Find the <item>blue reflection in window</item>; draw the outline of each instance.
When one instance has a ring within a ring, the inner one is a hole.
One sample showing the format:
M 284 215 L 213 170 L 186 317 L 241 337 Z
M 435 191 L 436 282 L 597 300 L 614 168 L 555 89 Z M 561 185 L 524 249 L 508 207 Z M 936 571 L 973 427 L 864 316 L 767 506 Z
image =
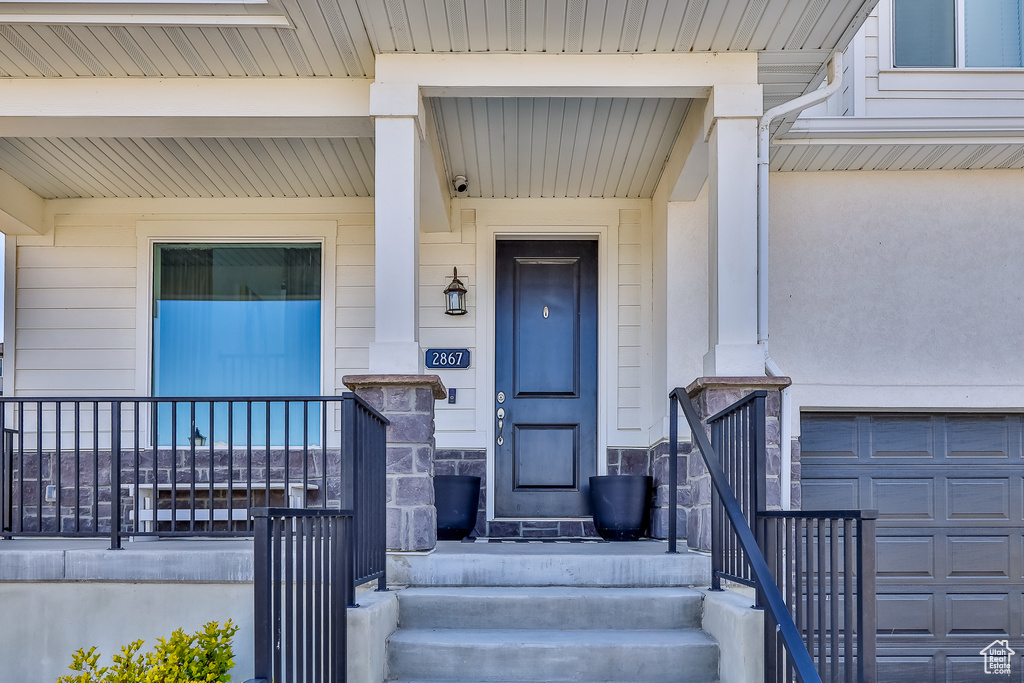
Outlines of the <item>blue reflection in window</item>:
M 157 245 L 154 321 L 154 395 L 175 397 L 288 396 L 313 396 L 319 394 L 321 309 L 320 294 L 320 247 L 316 245 Z M 267 445 L 268 431 L 271 445 L 289 445 L 321 443 L 321 404 L 311 403 L 304 417 L 302 403 L 267 402 L 254 404 L 250 416 L 244 403 L 218 403 L 197 403 L 194 417 L 189 404 L 160 405 L 157 426 L 157 441 L 161 446 L 174 445 L 226 445 L 230 428 L 232 445 Z

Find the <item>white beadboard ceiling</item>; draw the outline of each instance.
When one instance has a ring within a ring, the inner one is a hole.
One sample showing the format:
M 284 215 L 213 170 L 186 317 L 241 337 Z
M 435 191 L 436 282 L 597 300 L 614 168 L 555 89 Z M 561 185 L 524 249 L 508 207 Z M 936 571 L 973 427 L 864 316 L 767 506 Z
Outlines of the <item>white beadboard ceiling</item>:
M 596 53 L 756 51 L 762 54 L 762 76 L 777 96 L 801 94 L 819 76 L 829 52 L 846 44 L 877 0 L 277 0 L 247 3 L 194 0 L 180 3 L 0 2 L 0 77 L 140 76 L 373 76 L 373 54 L 389 52 L 490 52 Z M 291 28 L 258 27 L 261 17 L 289 21 Z
M 844 144 L 777 145 L 772 149 L 770 166 L 773 171 L 859 171 L 1024 169 L 1024 143 L 966 143 L 962 142 L 946 144 L 927 142 Z
M 431 103 L 446 166 L 451 175 L 464 174 L 470 179 L 468 196 L 509 198 L 524 197 L 609 197 L 624 198 L 651 197 L 688 108 L 689 100 L 620 98 L 436 98 Z
M 0 78 L 179 77 L 374 77 L 374 55 L 395 52 L 448 53 L 623 53 L 757 51 L 766 107 L 816 88 L 831 50 L 845 46 L 877 0 L 137 0 L 53 2 L 0 0 Z M 430 102 L 447 171 L 469 174 L 474 197 L 649 197 L 690 102 L 654 99 L 495 99 L 441 98 Z M 0 138 L 0 167 L 43 197 L 304 197 L 373 195 L 373 139 L 86 138 L 71 131 L 66 138 Z
M 0 138 L 0 167 L 44 198 L 107 197 L 348 197 L 373 195 L 374 141 L 364 138 L 325 139 L 305 138 L 233 139 L 217 138 Z
M 823 117 L 801 119 L 772 146 L 770 166 L 775 171 L 929 170 L 1024 169 L 1024 129 L 1019 118 L 927 117 Z

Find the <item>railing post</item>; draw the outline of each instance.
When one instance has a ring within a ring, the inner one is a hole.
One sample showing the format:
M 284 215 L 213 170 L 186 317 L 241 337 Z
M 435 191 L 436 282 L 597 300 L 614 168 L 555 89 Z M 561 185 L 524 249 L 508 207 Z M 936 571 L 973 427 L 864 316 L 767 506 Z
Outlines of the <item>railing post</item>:
M 877 677 L 876 648 L 877 623 L 876 618 L 876 589 L 875 585 L 876 565 L 876 521 L 879 514 L 876 510 L 862 511 L 858 526 L 858 543 L 859 547 L 857 572 L 858 584 L 858 603 L 859 603 L 857 632 L 859 681 L 863 683 L 875 683 Z
M 668 554 L 677 554 L 677 482 L 678 428 L 678 416 L 677 395 L 674 391 L 670 396 L 670 423 L 668 503 Z
M 265 508 L 253 508 L 252 515 L 254 523 L 254 679 L 272 680 L 273 627 L 271 608 L 271 578 L 270 574 L 271 532 L 270 519 Z
M 12 532 L 13 508 L 13 448 L 14 430 L 6 429 L 6 406 L 2 405 L 0 409 L 0 427 L 3 431 L 3 451 L 0 455 L 0 531 Z
M 121 528 L 120 489 L 121 461 L 121 401 L 111 401 L 111 443 L 110 476 L 111 524 L 111 550 L 121 550 Z M 41 439 L 41 433 L 37 438 Z

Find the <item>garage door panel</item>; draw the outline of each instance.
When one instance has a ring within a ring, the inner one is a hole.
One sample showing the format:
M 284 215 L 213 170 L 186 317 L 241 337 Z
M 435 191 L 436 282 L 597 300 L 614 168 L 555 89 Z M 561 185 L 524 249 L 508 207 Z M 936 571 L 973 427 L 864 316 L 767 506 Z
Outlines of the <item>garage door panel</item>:
M 929 536 L 921 537 L 911 537 L 903 536 L 895 537 L 877 536 L 876 541 L 876 573 L 878 577 L 899 578 L 933 578 L 935 564 L 933 539 Z
M 877 659 L 878 680 L 883 682 L 894 681 L 902 682 L 911 681 L 936 681 L 936 664 L 933 656 L 897 656 L 889 657 L 880 655 Z
M 871 443 L 870 452 L 873 459 L 882 458 L 905 458 L 910 457 L 931 459 L 934 452 L 934 437 L 933 418 L 929 416 L 908 417 L 904 416 L 871 416 L 870 421 L 870 435 Z
M 839 507 L 831 502 L 842 489 L 843 506 L 880 509 L 877 531 L 878 655 L 880 681 L 988 681 L 979 651 L 996 639 L 1008 639 L 1024 654 L 1024 459 L 1021 454 L 1024 423 L 1020 415 L 914 414 L 806 415 L 802 427 L 814 424 L 813 434 L 826 435 L 837 421 L 841 438 L 804 442 L 801 466 L 805 509 Z M 842 457 L 829 456 L 828 447 L 842 445 Z M 1012 680 L 1019 681 L 1024 673 L 1015 664 Z M 848 459 L 851 451 L 860 454 L 856 463 Z
M 854 509 L 858 507 L 861 498 L 859 480 L 855 478 L 831 478 L 816 480 L 808 483 L 802 487 L 803 508 L 808 510 L 827 509 Z
M 879 520 L 918 519 L 933 520 L 935 516 L 934 511 L 935 498 L 934 491 L 935 482 L 931 479 L 900 479 L 884 477 L 872 477 L 869 504 L 863 507 L 873 507 L 879 511 Z
M 814 444 L 814 448 L 810 448 L 802 451 L 802 458 L 822 457 L 832 461 L 847 459 L 858 459 L 858 418 L 851 416 L 835 416 L 826 423 L 808 423 L 803 429 L 804 436 L 803 440 L 810 444 Z
M 1007 579 L 1011 578 L 1011 536 L 951 536 L 946 537 L 947 553 L 947 578 L 955 579 L 959 578 L 976 579 L 990 578 Z
M 1011 486 L 1009 478 L 949 478 L 946 482 L 946 519 L 951 520 L 1010 520 L 1010 492 Z
M 945 596 L 948 630 L 946 635 L 967 635 L 1004 636 L 1010 634 L 1010 597 L 1004 593 L 980 594 L 976 593 L 962 594 L 953 593 Z
M 1019 433 L 1020 421 L 1017 416 L 987 415 L 951 415 L 946 417 L 948 458 L 994 459 L 1009 459 L 1011 455 L 1011 431 Z M 1014 455 L 1019 458 L 1019 438 L 1012 438 L 1018 452 Z
M 935 598 L 932 594 L 891 593 L 877 596 L 877 623 L 878 633 L 877 638 L 879 645 L 888 640 L 894 640 L 894 636 L 914 635 L 924 637 L 933 637 L 933 625 L 936 614 Z

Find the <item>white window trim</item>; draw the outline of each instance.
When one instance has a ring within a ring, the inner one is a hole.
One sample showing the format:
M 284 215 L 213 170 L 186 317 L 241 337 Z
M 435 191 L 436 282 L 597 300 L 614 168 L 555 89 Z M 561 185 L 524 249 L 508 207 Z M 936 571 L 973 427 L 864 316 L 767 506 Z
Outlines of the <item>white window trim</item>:
M 136 349 L 136 369 L 135 390 L 137 396 L 151 396 L 153 366 L 152 339 L 153 261 L 155 244 L 191 242 L 213 244 L 288 243 L 320 244 L 322 249 L 321 296 L 321 344 L 320 395 L 333 395 L 337 393 L 334 358 L 335 346 L 337 234 L 339 223 L 335 220 L 238 220 L 142 220 L 137 222 Z

